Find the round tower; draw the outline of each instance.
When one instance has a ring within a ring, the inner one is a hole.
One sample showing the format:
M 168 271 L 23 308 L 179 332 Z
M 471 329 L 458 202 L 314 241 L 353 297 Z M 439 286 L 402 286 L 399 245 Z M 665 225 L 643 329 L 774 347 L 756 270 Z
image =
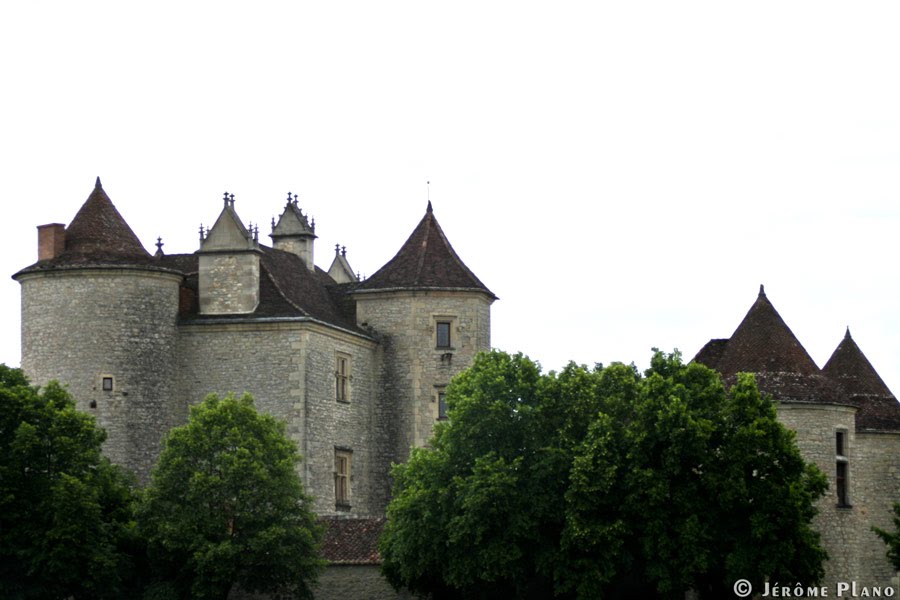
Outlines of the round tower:
M 132 470 L 145 481 L 159 453 L 161 438 L 173 424 L 176 326 L 181 273 L 162 267 L 159 259 L 150 256 L 104 192 L 98 177 L 95 188 L 67 228 L 57 224 L 39 227 L 39 261 L 14 275 L 22 290 L 22 367 L 34 384 L 43 385 L 54 378 L 67 386 L 79 409 L 93 415 L 108 434 L 103 451 L 115 462 Z
M 352 292 L 356 305 L 357 322 L 362 326 L 372 328 L 381 342 L 384 357 L 380 401 L 387 438 L 384 446 L 388 451 L 387 461 L 405 461 L 411 447 L 425 445 L 431 436 L 434 422 L 447 416 L 443 399 L 444 389 L 453 376 L 471 365 L 476 353 L 490 349 L 490 307 L 496 297 L 466 266 L 453 249 L 437 221 L 429 201 L 425 215 L 395 257 Z

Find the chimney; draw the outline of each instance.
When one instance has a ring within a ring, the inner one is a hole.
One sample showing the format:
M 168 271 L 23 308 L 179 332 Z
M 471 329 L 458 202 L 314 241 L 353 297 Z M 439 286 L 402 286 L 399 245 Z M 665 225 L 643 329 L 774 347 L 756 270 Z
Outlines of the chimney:
M 64 251 L 65 243 L 65 225 L 57 223 L 52 223 L 38 226 L 38 261 L 54 259 Z

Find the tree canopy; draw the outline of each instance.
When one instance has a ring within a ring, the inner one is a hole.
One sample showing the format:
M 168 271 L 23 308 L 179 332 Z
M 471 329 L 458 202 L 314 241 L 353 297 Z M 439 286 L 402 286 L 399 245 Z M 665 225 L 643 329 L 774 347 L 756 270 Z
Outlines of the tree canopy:
M 322 566 L 318 551 L 321 532 L 295 468 L 300 459 L 295 444 L 286 437 L 284 423 L 256 411 L 250 394 L 240 398 L 211 395 L 192 409 L 188 423 L 170 431 L 138 513 L 142 532 L 147 538 L 151 560 L 158 568 L 155 594 L 189 598 L 225 598 L 235 585 L 248 592 L 288 591 L 298 597 L 311 597 L 311 589 Z
M 642 375 L 632 366 L 586 367 L 570 364 L 559 373 L 541 374 L 539 366 L 523 356 L 494 352 L 477 356 L 474 366 L 453 380 L 446 392 L 450 419 L 437 425 L 430 447 L 414 450 L 408 463 L 394 467 L 395 488 L 381 545 L 385 574 L 393 585 L 442 597 L 484 598 L 505 595 L 519 598 L 560 597 L 595 598 L 625 596 L 680 598 L 691 588 L 710 598 L 724 597 L 738 577 L 760 585 L 766 577 L 812 583 L 821 579 L 825 554 L 811 525 L 815 500 L 825 492 L 826 478 L 801 458 L 792 433 L 777 422 L 773 402 L 761 396 L 751 375 L 743 375 L 729 392 L 716 373 L 699 364 L 683 365 L 678 354 L 654 353 L 650 368 Z
M 873 528 L 874 532 L 888 545 L 887 556 L 896 569 L 900 571 L 900 502 L 893 504 L 893 511 L 894 515 L 893 519 L 894 527 L 894 531 L 888 531 L 877 528 Z
M 100 453 L 105 434 L 89 415 L 76 411 L 74 403 L 65 389 L 53 381 L 42 389 L 31 386 L 21 370 L 0 365 L 0 538 L 0 598 L 119 598 L 131 565 L 123 548 L 134 541 L 131 480 Z

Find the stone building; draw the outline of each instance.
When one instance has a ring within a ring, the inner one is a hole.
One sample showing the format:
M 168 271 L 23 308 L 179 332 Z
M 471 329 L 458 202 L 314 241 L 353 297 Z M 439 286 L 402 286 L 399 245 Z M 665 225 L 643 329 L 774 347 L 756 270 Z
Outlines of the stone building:
M 397 597 L 378 576 L 375 546 L 389 496 L 389 466 L 406 458 L 411 447 L 425 444 L 435 421 L 444 417 L 443 388 L 480 351 L 490 348 L 490 307 L 496 297 L 460 260 L 441 229 L 429 203 L 425 214 L 394 258 L 364 282 L 359 280 L 338 247 L 327 271 L 315 266 L 315 226 L 290 196 L 270 234 L 272 246 L 260 244 L 258 228 L 244 226 L 229 195 L 213 227 L 201 230 L 198 250 L 190 254 L 148 254 L 98 182 L 71 223 L 38 226 L 38 262 L 14 274 L 22 289 L 22 367 L 36 385 L 55 379 L 67 383 L 81 410 L 91 413 L 108 432 L 105 452 L 146 480 L 167 429 L 186 421 L 188 408 L 209 393 L 251 392 L 259 408 L 284 420 L 303 456 L 302 477 L 327 528 L 324 550 L 332 566 L 324 576 L 319 597 Z M 821 501 L 817 524 L 828 551 L 827 582 L 855 581 L 862 585 L 900 585 L 871 526 L 891 528 L 890 503 L 900 500 L 900 405 L 847 332 L 824 369 L 817 367 L 762 291 L 730 339 L 712 339 L 694 358 L 733 380 L 737 372 L 755 372 L 761 389 L 776 399 L 781 422 L 796 431 L 800 451 L 830 477 L 830 495 Z
M 496 297 L 460 260 L 440 227 L 429 202 L 423 218 L 393 259 L 365 281 L 359 281 L 344 252 L 337 248 L 328 271 L 315 266 L 315 225 L 290 196 L 271 232 L 271 247 L 260 243 L 258 227 L 247 227 L 236 213 L 234 196 L 227 195 L 214 226 L 200 232 L 199 249 L 189 254 L 148 253 L 103 190 L 98 177 L 95 188 L 68 227 L 58 224 L 38 226 L 38 262 L 14 274 L 22 290 L 22 367 L 36 385 L 56 379 L 67 384 L 80 409 L 90 413 L 108 433 L 104 452 L 146 481 L 167 430 L 186 421 L 189 408 L 209 393 L 250 392 L 261 410 L 283 419 L 303 455 L 302 478 L 328 528 L 325 548 L 333 564 L 346 566 L 355 586 L 378 572 L 371 557 L 389 497 L 389 465 L 405 460 L 411 447 L 425 444 L 436 421 L 444 417 L 443 389 L 454 375 L 469 365 L 477 352 L 490 348 L 490 307 Z M 339 586 L 333 570 L 326 574 L 322 598 L 330 588 L 346 590 L 346 575 Z M 381 579 L 367 593 L 372 597 L 390 593 Z
M 796 432 L 798 446 L 805 459 L 815 463 L 829 479 L 829 492 L 819 503 L 816 525 L 828 554 L 825 583 L 834 595 L 837 582 L 857 582 L 858 586 L 898 586 L 897 574 L 886 557 L 886 546 L 872 531 L 872 526 L 892 530 L 891 505 L 900 500 L 900 405 L 850 335 L 849 328 L 823 369 L 817 366 L 772 305 L 761 286 L 758 298 L 730 338 L 710 340 L 693 359 L 721 372 L 727 383 L 732 383 L 739 372 L 754 372 L 759 388 L 777 402 L 778 417 L 783 424 Z

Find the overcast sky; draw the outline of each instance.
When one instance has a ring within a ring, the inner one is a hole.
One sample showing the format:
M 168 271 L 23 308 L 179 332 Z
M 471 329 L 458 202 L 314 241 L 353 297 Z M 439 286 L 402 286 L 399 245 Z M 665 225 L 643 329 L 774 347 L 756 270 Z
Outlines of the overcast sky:
M 0 362 L 20 362 L 19 285 L 8 277 L 37 259 L 36 225 L 70 221 L 101 176 L 105 190 L 149 251 L 159 235 L 168 254 L 197 250 L 199 226 L 215 222 L 224 190 L 234 193 L 238 215 L 259 225 L 262 239 L 290 190 L 317 222 L 317 264 L 328 269 L 336 242 L 345 245 L 352 268 L 370 275 L 394 255 L 424 213 L 428 191 L 441 226 L 464 261 L 500 299 L 492 310 L 494 347 L 528 354 L 550 371 L 566 364 L 623 361 L 646 367 L 653 346 L 693 356 L 709 338 L 730 336 L 765 283 L 767 295 L 819 366 L 823 366 L 849 326 L 854 338 L 893 391 L 900 394 L 900 207 L 900 4 L 893 2 L 416 2 L 4 2 L 0 8 L 0 171 L 5 225 L 0 241 Z

